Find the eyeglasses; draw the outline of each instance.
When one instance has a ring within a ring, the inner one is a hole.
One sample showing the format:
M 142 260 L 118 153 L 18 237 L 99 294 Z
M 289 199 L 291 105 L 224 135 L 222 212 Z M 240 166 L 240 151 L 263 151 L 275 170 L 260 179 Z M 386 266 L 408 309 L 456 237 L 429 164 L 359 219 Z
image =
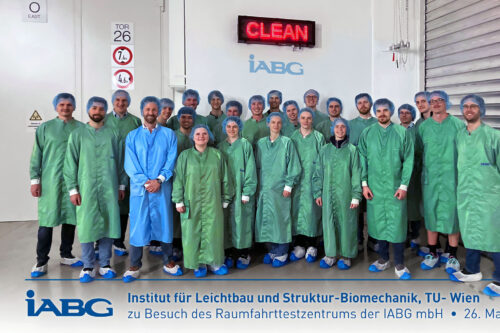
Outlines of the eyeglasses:
M 472 105 L 463 105 L 463 110 L 471 109 L 472 110 L 478 110 L 479 108 L 479 106 L 475 104 L 470 104 Z
M 430 100 L 430 104 L 432 105 L 434 104 L 443 103 L 446 101 L 442 98 L 437 98 L 439 99 L 434 99 Z

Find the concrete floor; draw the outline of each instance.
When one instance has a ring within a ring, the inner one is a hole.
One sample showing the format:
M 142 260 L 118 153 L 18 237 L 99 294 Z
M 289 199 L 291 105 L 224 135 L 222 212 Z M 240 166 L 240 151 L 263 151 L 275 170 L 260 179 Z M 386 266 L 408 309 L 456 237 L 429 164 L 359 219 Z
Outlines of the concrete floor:
M 186 331 L 204 330 L 217 332 L 234 330 L 245 331 L 274 331 L 317 328 L 331 330 L 332 324 L 352 330 L 390 331 L 405 323 L 405 331 L 418 331 L 440 327 L 453 328 L 456 332 L 473 328 L 476 332 L 486 330 L 499 320 L 486 319 L 485 309 L 495 308 L 500 311 L 499 302 L 484 295 L 481 291 L 491 278 L 493 267 L 491 260 L 484 258 L 481 267 L 485 281 L 467 284 L 449 282 L 443 267 L 425 272 L 419 268 L 421 260 L 408 248 L 405 255 L 407 267 L 411 270 L 413 281 L 400 281 L 396 279 L 393 266 L 385 272 L 373 273 L 368 271 L 369 264 L 378 258 L 375 253 L 361 253 L 347 272 L 335 268 L 326 270 L 319 268 L 319 263 L 310 264 L 302 260 L 278 269 L 262 264 L 260 258 L 254 258 L 252 265 L 245 271 L 233 269 L 224 277 L 209 275 L 202 279 L 195 278 L 191 269 L 179 278 L 169 277 L 162 272 L 161 258 L 149 254 L 145 250 L 141 279 L 130 284 L 121 283 L 121 276 L 128 266 L 128 257 L 113 257 L 112 264 L 120 278 L 109 280 L 98 279 L 90 284 L 82 284 L 77 280 L 80 269 L 59 265 L 60 230 L 55 228 L 48 274 L 36 280 L 30 279 L 30 270 L 35 261 L 35 254 L 37 222 L 0 222 L 0 251 L 2 286 L 0 309 L 2 327 L 13 329 L 1 332 L 31 332 L 35 329 L 40 332 L 67 332 L 69 324 L 73 333 L 96 327 L 110 332 L 125 328 L 137 329 L 169 327 Z M 194 311 L 215 311 L 217 307 L 227 310 L 246 310 L 251 304 L 206 304 L 202 303 L 134 304 L 128 302 L 129 293 L 138 294 L 160 293 L 173 295 L 183 292 L 194 296 L 227 293 L 276 295 L 288 292 L 304 294 L 313 293 L 340 295 L 343 291 L 347 293 L 376 295 L 387 292 L 394 294 L 416 293 L 421 303 L 361 304 L 352 302 L 323 304 L 303 303 L 285 303 L 283 298 L 277 304 L 252 304 L 256 308 L 291 310 L 298 309 L 315 311 L 329 309 L 355 312 L 356 319 L 272 319 L 263 320 L 210 318 L 202 319 L 145 319 L 145 309 L 171 311 L 182 308 L 190 314 Z M 56 317 L 51 313 L 43 313 L 36 317 L 28 317 L 26 294 L 29 289 L 35 292 L 36 308 L 40 307 L 42 298 L 51 299 L 56 305 L 59 298 L 79 298 L 85 301 L 96 297 L 108 299 L 113 305 L 113 316 L 106 318 L 96 318 L 86 315 L 82 317 Z M 362 311 L 386 311 L 397 308 L 408 309 L 413 312 L 410 318 L 362 318 Z M 478 295 L 479 303 L 452 303 L 449 296 L 450 292 L 473 296 Z M 416 319 L 416 311 L 432 311 L 442 309 L 442 319 Z M 439 302 L 427 302 L 427 293 L 437 292 L 446 299 Z M 476 310 L 479 318 L 466 319 L 472 308 Z M 141 319 L 128 319 L 129 311 L 141 315 Z M 80 255 L 80 247 L 76 241 L 73 255 Z M 458 258 L 464 258 L 462 248 Z

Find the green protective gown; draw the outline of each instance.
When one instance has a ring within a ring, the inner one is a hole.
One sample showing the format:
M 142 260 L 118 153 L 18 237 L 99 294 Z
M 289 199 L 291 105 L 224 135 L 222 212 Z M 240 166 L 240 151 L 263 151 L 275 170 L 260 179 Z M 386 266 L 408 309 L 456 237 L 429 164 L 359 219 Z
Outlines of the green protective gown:
M 209 127 L 212 132 L 213 133 L 215 142 L 214 143 L 215 146 L 226 139 L 227 135 L 223 132 L 222 128 L 222 124 L 225 119 L 227 118 L 226 114 L 222 113 L 222 115 L 218 117 L 213 116 L 215 115 L 209 114 L 206 118 L 208 127 Z
M 314 128 L 324 136 L 325 140 L 329 140 L 332 135 L 331 132 L 331 125 L 332 123 L 330 119 L 328 117 L 328 119 L 323 121 Z
M 312 177 L 314 169 L 314 163 L 321 149 L 325 144 L 325 140 L 322 134 L 315 130 L 305 137 L 301 134 L 300 130 L 294 132 L 291 138 L 294 144 L 298 154 L 302 168 L 298 184 L 293 190 L 292 203 L 292 236 L 303 235 L 310 237 L 316 237 L 322 235 L 321 212 L 321 207 L 317 206 L 313 197 L 312 182 Z
M 417 152 L 417 149 L 414 149 L 414 165 L 410 182 L 408 189 L 407 204 L 407 213 L 409 221 L 419 221 L 422 219 L 421 210 L 421 199 L 422 193 L 420 180 L 421 166 Z M 417 129 L 413 122 L 407 130 L 411 137 L 415 148 L 416 142 L 416 137 Z
M 225 160 L 221 152 L 214 148 L 208 146 L 202 154 L 193 147 L 184 151 L 179 155 L 176 166 L 173 186 L 172 199 L 173 203 L 184 203 L 187 212 L 181 214 L 182 238 L 184 261 L 184 267 L 192 269 L 198 269 L 202 263 L 217 266 L 223 265 L 224 259 L 224 227 L 223 202 L 230 202 L 234 194 L 234 190 Z
M 327 114 L 325 114 L 318 110 L 314 110 L 313 125 L 314 128 L 317 129 L 317 126 L 322 122 L 330 118 L 329 117 Z
M 81 205 L 76 207 L 77 229 L 79 239 L 81 243 L 94 242 L 104 237 L 116 239 L 120 237 L 120 223 L 118 199 L 118 193 L 119 185 L 124 185 L 128 179 L 123 168 L 123 144 L 117 130 L 106 125 L 97 130 L 87 124 L 72 132 L 69 138 L 64 164 L 64 178 L 68 191 L 77 189 L 81 196 Z
M 251 118 L 245 121 L 242 132 L 242 136 L 250 142 L 255 149 L 258 140 L 264 137 L 269 136 L 269 129 L 266 122 L 266 117 L 263 117 L 259 122 Z
M 30 162 L 30 180 L 39 179 L 41 186 L 41 196 L 38 200 L 38 211 L 39 225 L 43 227 L 55 227 L 63 223 L 76 225 L 75 206 L 71 203 L 64 183 L 63 172 L 64 161 L 68 139 L 71 132 L 80 127 L 85 125 L 75 119 L 65 122 L 57 117 L 40 125 L 36 132 L 34 144 Z
M 349 137 L 350 143 L 357 147 L 358 144 L 359 138 L 363 130 L 367 127 L 378 122 L 376 118 L 374 117 L 373 117 L 366 119 L 363 118 L 358 116 L 358 117 L 353 119 L 349 121 L 349 125 L 350 131 Z
M 425 120 L 422 116 L 417 120 L 416 124 L 415 122 L 416 133 L 418 133 L 418 129 L 420 126 Z
M 453 234 L 459 232 L 456 197 L 457 195 L 456 187 L 457 183 L 457 161 L 456 138 L 457 133 L 465 127 L 464 123 L 456 117 L 449 115 L 442 123 L 438 123 L 433 118 L 429 118 L 420 125 L 417 137 L 417 153 L 422 162 L 422 169 L 421 178 L 424 208 L 424 217 L 427 230 L 447 234 Z
M 122 141 L 125 142 L 128 133 L 142 125 L 141 119 L 137 117 L 128 112 L 124 117 L 120 118 L 114 116 L 113 112 L 111 112 L 106 115 L 105 121 L 109 127 L 115 128 L 118 132 Z M 125 196 L 124 200 L 119 201 L 120 211 L 120 215 L 128 215 L 129 213 L 130 189 L 128 176 L 127 175 Z M 122 155 L 124 157 L 124 150 Z
M 350 209 L 352 199 L 361 200 L 361 173 L 358 150 L 346 140 L 339 148 L 330 143 L 324 145 L 315 161 L 312 184 L 314 198 L 321 197 L 323 202 L 322 213 L 323 234 L 325 254 L 330 257 L 341 256 L 349 258 L 356 258 L 358 251 L 357 231 L 358 227 L 358 208 Z
M 457 137 L 458 168 L 457 205 L 460 230 L 465 248 L 491 252 L 500 252 L 500 131 L 496 130 L 485 124 L 481 124 L 481 126 L 471 133 L 464 128 L 459 131 Z
M 285 186 L 293 187 L 298 183 L 302 170 L 297 152 L 291 139 L 280 135 L 274 142 L 270 142 L 270 137 L 261 138 L 258 142 L 256 148 L 256 161 L 259 184 L 255 230 L 256 242 L 269 242 L 282 244 L 291 242 L 292 230 L 291 205 L 291 197 L 284 197 L 283 193 Z
M 253 238 L 255 211 L 255 194 L 257 186 L 257 179 L 256 168 L 252 145 L 245 138 L 239 138 L 231 144 L 225 140 L 218 145 L 218 149 L 223 153 L 228 165 L 228 171 L 234 185 L 235 193 L 235 197 L 227 209 L 224 209 L 224 222 L 225 248 L 229 248 L 234 247 L 238 249 L 245 249 L 251 247 Z M 245 204 L 242 203 L 242 196 L 248 197 L 249 202 Z
M 180 124 L 178 119 L 176 115 L 173 115 L 167 120 L 166 127 L 170 128 L 175 131 L 179 129 L 180 128 Z M 193 127 L 202 124 L 207 125 L 207 120 L 204 116 L 197 114 L 194 123 Z
M 358 149 L 359 149 L 362 175 L 362 181 L 366 181 L 374 196 L 372 200 L 367 200 L 367 216 L 368 232 L 370 236 L 378 240 L 383 240 L 393 243 L 399 243 L 404 242 L 407 236 L 407 199 L 399 200 L 393 196 L 401 185 L 409 185 L 413 167 L 414 157 L 414 144 L 410 135 L 404 127 L 392 123 L 385 129 L 377 123 L 370 126 L 363 131 L 359 140 Z
M 300 128 L 300 124 L 295 125 L 291 122 L 289 121 L 287 117 L 284 117 L 284 123 L 282 127 L 281 133 L 282 135 L 290 138 L 293 134 L 294 132 Z

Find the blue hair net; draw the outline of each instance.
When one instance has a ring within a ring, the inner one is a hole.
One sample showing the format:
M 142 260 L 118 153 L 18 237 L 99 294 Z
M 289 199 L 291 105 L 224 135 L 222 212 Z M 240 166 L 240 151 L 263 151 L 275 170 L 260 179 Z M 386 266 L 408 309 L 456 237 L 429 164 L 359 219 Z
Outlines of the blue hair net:
M 287 112 L 286 111 L 287 107 L 290 105 L 294 105 L 296 107 L 297 111 L 299 111 L 299 107 L 297 102 L 294 100 L 290 100 L 286 101 L 283 105 L 283 111 Z
M 107 102 L 104 98 L 95 96 L 93 97 L 91 97 L 88 101 L 86 109 L 87 113 L 89 113 L 90 108 L 94 105 L 96 105 L 103 106 L 105 111 L 107 112 L 108 106 Z
M 446 109 L 448 109 L 451 107 L 451 103 L 450 103 L 448 94 L 444 91 L 440 90 L 434 90 L 436 91 L 432 91 L 429 95 L 429 99 L 428 97 L 429 104 L 432 97 L 437 96 L 441 98 L 445 101 L 446 105 Z
M 333 136 L 334 134 L 334 130 L 335 126 L 339 123 L 343 123 L 346 127 L 346 136 L 349 136 L 350 131 L 350 127 L 349 126 L 348 121 L 342 118 L 336 118 L 332 123 L 330 130 L 330 132 Z
M 430 99 L 430 93 L 426 91 L 419 91 L 421 92 L 417 92 L 414 97 L 414 102 L 416 102 L 416 100 L 418 97 L 423 96 L 428 102 Z
M 192 116 L 194 122 L 196 118 L 196 111 L 191 107 L 181 107 L 177 113 L 177 118 L 180 119 L 181 115 L 186 114 L 188 114 Z
M 376 110 L 379 106 L 386 105 L 387 105 L 390 111 L 391 117 L 394 113 L 395 107 L 393 103 L 393 102 L 386 98 L 380 98 L 382 99 L 377 99 L 373 105 L 373 110 L 374 114 L 376 114 Z
M 306 100 L 306 98 L 309 94 L 310 95 L 315 95 L 319 100 L 319 94 L 316 90 L 312 89 L 307 90 L 304 94 L 303 98 L 304 100 L 304 104 Z
M 160 113 L 162 109 L 166 107 L 170 107 L 173 110 L 175 108 L 175 104 L 171 99 L 167 98 L 163 98 L 161 99 L 160 100 L 160 111 L 159 109 Z
M 216 90 L 214 90 L 210 92 L 208 96 L 208 103 L 210 104 L 213 97 L 216 97 L 220 99 L 222 104 L 224 103 L 224 99 L 223 95 L 220 91 Z
M 326 105 L 328 111 L 330 103 L 335 101 L 335 102 L 339 103 L 340 107 L 340 113 L 342 113 L 343 109 L 343 105 L 341 100 L 335 97 L 332 97 L 328 99 Z
M 230 100 L 226 105 L 226 112 L 227 114 L 227 110 L 231 107 L 237 107 L 239 112 L 240 117 L 242 113 L 242 104 L 239 102 L 234 100 Z
M 124 90 L 116 90 L 112 95 L 112 104 L 114 104 L 116 98 L 119 97 L 125 97 L 127 100 L 128 102 L 128 106 L 129 104 L 130 106 L 131 100 L 130 96 L 128 92 Z
M 298 116 L 300 119 L 300 115 L 304 112 L 309 112 L 312 116 L 313 120 L 315 116 L 315 115 L 313 111 L 313 110 L 308 107 L 304 107 L 306 108 L 303 108 L 299 111 Z
M 194 135 L 197 129 L 202 128 L 206 129 L 208 133 L 209 137 L 209 140 L 212 142 L 214 142 L 214 137 L 208 126 L 204 124 L 201 124 L 194 126 L 191 131 L 190 136 L 189 136 L 192 142 L 193 141 L 194 143 Z
M 183 93 L 182 98 L 182 103 L 184 104 L 186 99 L 189 97 L 195 97 L 199 103 L 200 100 L 199 92 L 193 89 L 188 89 Z
M 414 107 L 412 105 L 408 104 L 402 104 L 398 109 L 398 117 L 400 116 L 400 112 L 402 109 L 406 109 L 407 110 L 411 113 L 412 119 L 413 120 L 415 120 L 416 116 L 416 111 Z
M 143 109 L 147 103 L 154 103 L 157 105 L 158 111 L 159 112 L 161 112 L 160 106 L 160 102 L 156 97 L 152 96 L 146 96 L 148 97 L 144 97 L 141 101 L 140 106 L 141 115 L 143 115 Z
M 261 95 L 252 95 L 254 96 L 250 97 L 248 104 L 248 109 L 252 110 L 251 109 L 251 106 L 252 102 L 257 101 L 262 103 L 263 107 L 265 106 L 265 101 L 263 96 Z
M 269 114 L 266 119 L 266 124 L 267 122 L 268 126 L 271 120 L 271 118 L 275 117 L 279 117 L 282 121 L 282 125 L 283 123 L 283 116 L 281 112 L 273 112 Z
M 243 128 L 243 124 L 240 118 L 239 117 L 231 116 L 226 118 L 225 119 L 222 123 L 222 127 L 223 133 L 227 135 L 226 128 L 227 124 L 230 122 L 234 122 L 238 125 L 240 133 Z
M 280 102 L 281 105 L 282 99 L 282 93 L 280 91 L 276 90 L 271 90 L 267 95 L 267 101 L 269 106 L 269 101 L 271 96 L 277 96 L 279 98 Z
M 355 104 L 357 104 L 358 100 L 362 98 L 366 98 L 369 102 L 372 106 L 373 105 L 373 101 L 371 96 L 367 93 L 361 93 L 355 96 Z
M 485 112 L 486 112 L 484 99 L 480 96 L 475 94 L 469 94 L 462 98 L 462 99 L 460 103 L 460 109 L 463 114 L 464 110 L 463 112 L 463 106 L 465 102 L 469 101 L 474 103 L 479 106 L 480 111 L 480 115 L 481 117 L 485 116 Z
M 75 108 L 76 108 L 76 104 L 75 99 L 73 95 L 69 93 L 59 93 L 54 97 L 53 102 L 54 109 L 56 110 L 57 106 L 60 102 L 62 100 L 69 100 L 73 106 Z

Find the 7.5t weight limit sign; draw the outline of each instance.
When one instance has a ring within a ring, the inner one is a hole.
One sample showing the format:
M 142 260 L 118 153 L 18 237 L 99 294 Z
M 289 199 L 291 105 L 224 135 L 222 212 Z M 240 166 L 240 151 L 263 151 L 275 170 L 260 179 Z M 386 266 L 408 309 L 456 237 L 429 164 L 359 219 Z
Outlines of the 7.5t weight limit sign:
M 121 46 L 111 45 L 111 57 L 112 67 L 134 67 L 134 45 L 119 45 Z

